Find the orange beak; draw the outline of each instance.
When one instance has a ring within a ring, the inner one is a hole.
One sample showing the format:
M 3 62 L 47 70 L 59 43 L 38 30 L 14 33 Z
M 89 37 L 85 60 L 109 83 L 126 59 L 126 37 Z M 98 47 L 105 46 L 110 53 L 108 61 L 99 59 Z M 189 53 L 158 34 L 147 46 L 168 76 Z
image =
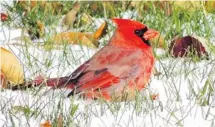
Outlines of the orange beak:
M 146 38 L 144 39 L 148 40 L 152 39 L 159 35 L 159 32 L 155 30 L 151 29 L 149 29 L 144 33 L 144 37 L 142 38 Z

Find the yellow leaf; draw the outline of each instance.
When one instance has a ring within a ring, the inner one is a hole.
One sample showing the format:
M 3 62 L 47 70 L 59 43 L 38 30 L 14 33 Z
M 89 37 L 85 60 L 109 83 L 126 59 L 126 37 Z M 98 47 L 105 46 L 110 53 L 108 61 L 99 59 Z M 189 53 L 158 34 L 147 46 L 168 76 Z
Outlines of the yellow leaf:
M 97 40 L 103 36 L 103 35 L 107 33 L 106 32 L 108 25 L 107 27 L 107 22 L 105 22 L 97 29 L 98 30 L 94 33 L 93 38 Z
M 93 41 L 93 36 L 92 34 L 77 32 L 63 32 L 59 34 L 57 34 L 54 38 L 54 42 L 58 44 L 66 43 L 75 44 L 79 44 L 83 45 L 81 44 L 94 48 L 95 48 L 97 47 L 93 44 L 92 39 Z
M 24 80 L 24 76 L 23 69 L 16 56 L 10 52 L 11 51 L 4 49 L 6 48 L 1 47 L 0 49 L 1 63 L 0 61 L 1 67 L 1 74 L 2 72 L 4 76 L 6 80 L 7 80 L 12 84 L 19 84 L 23 83 Z
M 64 32 L 57 34 L 54 38 L 54 42 L 58 44 L 66 43 L 75 44 L 79 44 L 88 46 L 92 48 L 97 48 L 99 46 L 98 39 L 102 37 L 105 33 L 106 35 L 107 24 L 106 22 L 102 24 L 96 32 L 92 34 L 79 32 Z
M 205 1 L 204 8 L 207 13 L 211 13 L 215 14 L 215 1 Z

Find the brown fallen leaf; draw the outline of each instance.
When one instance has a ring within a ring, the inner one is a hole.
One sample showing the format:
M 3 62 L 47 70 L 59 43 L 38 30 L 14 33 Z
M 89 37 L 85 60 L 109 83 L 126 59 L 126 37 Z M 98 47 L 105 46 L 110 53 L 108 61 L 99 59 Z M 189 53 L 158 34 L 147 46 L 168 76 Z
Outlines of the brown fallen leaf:
M 98 39 L 102 37 L 105 33 L 106 35 L 107 24 L 105 21 L 98 29 L 96 32 L 92 34 L 79 32 L 63 32 L 56 35 L 55 34 L 54 41 L 55 43 L 60 44 L 66 43 L 75 44 L 80 44 L 88 46 L 93 48 L 97 48 L 99 46 Z
M 0 51 L 1 63 L 0 61 L 1 67 L 1 75 L 3 75 L 5 79 L 5 80 L 10 82 L 10 84 L 19 84 L 23 83 L 24 79 L 24 74 L 23 69 L 19 61 L 15 55 L 13 54 L 8 50 L 2 47 L 0 47 Z M 3 87 L 5 87 L 8 85 L 6 84 L 5 83 Z
M 40 124 L 40 127 L 52 127 L 51 122 L 49 121 L 45 121 L 45 122 Z
M 63 20 L 63 25 L 67 27 L 67 29 L 70 29 L 73 25 L 76 19 L 76 16 L 78 12 L 80 9 L 80 3 L 75 3 L 73 6 L 72 10 L 69 11 L 65 16 Z
M 205 48 L 199 40 L 191 36 L 186 36 L 181 38 L 177 36 L 176 36 L 172 42 L 171 43 L 169 49 L 170 54 L 174 56 L 175 57 L 186 57 L 192 55 L 190 56 L 194 56 L 194 55 L 199 57 L 200 59 L 203 55 L 204 56 L 208 57 L 208 54 Z

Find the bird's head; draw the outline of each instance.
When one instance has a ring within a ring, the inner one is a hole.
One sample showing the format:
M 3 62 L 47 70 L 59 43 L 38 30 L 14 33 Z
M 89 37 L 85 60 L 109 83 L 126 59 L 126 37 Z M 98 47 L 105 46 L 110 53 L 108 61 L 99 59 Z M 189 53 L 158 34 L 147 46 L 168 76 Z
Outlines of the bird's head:
M 140 47 L 144 48 L 151 47 L 149 40 L 155 38 L 159 33 L 159 32 L 152 29 L 150 29 L 145 25 L 139 22 L 133 20 L 127 19 L 117 19 L 115 18 L 111 20 L 117 25 L 117 27 L 115 33 L 112 38 L 112 39 L 111 43 L 117 45 L 122 45 Z

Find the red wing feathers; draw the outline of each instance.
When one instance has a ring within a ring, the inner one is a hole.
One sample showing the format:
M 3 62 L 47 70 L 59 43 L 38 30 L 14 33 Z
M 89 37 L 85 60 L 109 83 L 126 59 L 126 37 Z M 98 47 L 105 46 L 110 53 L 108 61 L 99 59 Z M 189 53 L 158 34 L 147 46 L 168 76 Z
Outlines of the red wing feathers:
M 110 72 L 109 73 L 107 68 L 105 68 L 103 69 L 91 71 L 88 71 L 81 76 L 80 78 L 76 79 L 77 81 L 76 85 L 75 83 L 74 86 L 75 88 L 68 96 L 72 95 L 76 93 L 83 92 L 94 91 L 111 86 L 113 84 L 119 82 L 119 78 L 113 75 Z

